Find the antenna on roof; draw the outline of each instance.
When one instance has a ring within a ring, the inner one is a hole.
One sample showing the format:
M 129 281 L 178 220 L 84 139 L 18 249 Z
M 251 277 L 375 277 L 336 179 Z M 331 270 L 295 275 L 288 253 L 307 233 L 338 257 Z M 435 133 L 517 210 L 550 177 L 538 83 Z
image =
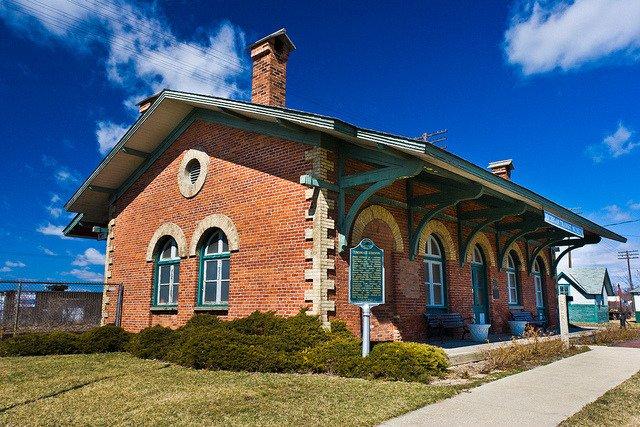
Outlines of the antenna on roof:
M 426 132 L 414 139 L 427 143 L 435 145 L 447 140 L 448 136 L 446 135 L 448 131 L 447 129 L 438 130 L 433 132 Z M 440 148 L 446 149 L 446 145 Z

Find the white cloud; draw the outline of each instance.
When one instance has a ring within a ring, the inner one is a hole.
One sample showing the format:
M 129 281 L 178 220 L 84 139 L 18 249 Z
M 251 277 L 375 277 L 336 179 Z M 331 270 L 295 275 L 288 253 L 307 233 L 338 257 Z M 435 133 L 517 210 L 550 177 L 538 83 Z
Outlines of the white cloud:
M 43 246 L 39 246 L 39 248 L 45 255 L 52 256 L 57 256 L 57 253 Z
M 12 270 L 12 269 L 6 266 L 2 266 L 4 267 L 0 267 L 0 272 L 11 272 Z
M 633 217 L 629 213 L 622 210 L 619 206 L 614 204 L 615 205 L 610 205 L 605 207 L 606 215 L 606 219 L 611 222 L 628 221 Z
M 103 156 L 112 149 L 128 129 L 128 126 L 115 123 L 108 121 L 100 121 L 97 123 L 96 136 L 99 147 L 99 151 Z
M 26 266 L 27 265 L 20 261 L 13 261 L 7 260 L 4 265 L 6 266 L 4 267 L 15 268 L 22 268 Z
M 45 206 L 51 217 L 56 218 L 60 217 L 62 215 L 63 211 L 62 207 L 57 205 L 61 200 L 60 196 L 57 194 L 53 194 L 50 200 L 49 206 Z
M 64 275 L 70 275 L 78 279 L 85 281 L 94 281 L 98 282 L 104 279 L 103 275 L 92 271 L 87 268 L 82 268 L 78 269 L 73 269 L 67 272 L 61 273 Z
M 87 6 L 80 0 L 53 0 L 45 2 L 33 2 L 29 0 L 9 0 L 0 4 L 0 16 L 16 30 L 26 34 L 37 42 L 55 40 L 81 52 L 86 51 L 89 46 L 99 46 L 108 52 L 104 62 L 108 79 L 115 85 L 124 88 L 126 96 L 122 103 L 131 110 L 137 100 L 165 88 L 228 97 L 244 97 L 247 91 L 238 84 L 248 72 L 245 56 L 245 38 L 242 30 L 228 22 L 223 22 L 216 28 L 196 30 L 197 40 L 183 40 L 174 34 L 169 23 L 154 4 L 148 5 L 122 0 L 107 0 L 100 3 L 100 7 Z M 121 135 L 124 126 L 108 122 L 97 122 L 98 150 L 104 155 L 113 145 L 117 135 Z
M 620 121 L 616 130 L 611 134 L 604 137 L 601 143 L 588 146 L 586 151 L 593 161 L 597 163 L 601 162 L 607 158 L 616 158 L 628 154 L 637 147 L 640 146 L 640 142 L 633 141 L 632 138 L 635 132 L 627 127 Z
M 636 60 L 640 57 L 637 54 L 640 47 L 640 0 L 601 0 L 549 1 L 543 2 L 527 0 L 522 5 L 521 12 L 515 16 L 505 34 L 505 48 L 508 60 L 511 64 L 519 66 L 525 75 L 547 72 L 557 69 L 568 70 L 617 54 Z
M 64 239 L 68 239 L 67 238 L 63 233 L 64 228 L 63 226 L 59 226 L 49 223 L 47 225 L 38 227 L 36 231 L 44 235 L 57 236 Z
M 105 260 L 105 256 L 97 250 L 93 248 L 89 248 L 82 254 L 77 255 L 75 259 L 72 264 L 77 266 L 100 265 L 104 265 Z

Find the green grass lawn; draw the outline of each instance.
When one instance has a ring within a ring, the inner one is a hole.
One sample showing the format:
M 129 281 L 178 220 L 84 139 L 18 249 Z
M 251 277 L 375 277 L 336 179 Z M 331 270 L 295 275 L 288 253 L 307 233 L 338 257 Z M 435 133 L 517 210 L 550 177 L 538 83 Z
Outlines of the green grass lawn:
M 607 392 L 601 397 L 594 402 L 586 406 L 580 411 L 569 418 L 562 423 L 563 426 L 636 426 L 640 425 L 640 372 L 629 379 L 617 387 Z
M 208 425 L 372 425 L 419 407 L 457 394 L 454 387 L 341 378 L 321 375 L 246 373 L 218 371 L 197 371 L 153 361 L 140 360 L 125 354 L 0 358 L 0 425 L 139 425 L 201 424 Z

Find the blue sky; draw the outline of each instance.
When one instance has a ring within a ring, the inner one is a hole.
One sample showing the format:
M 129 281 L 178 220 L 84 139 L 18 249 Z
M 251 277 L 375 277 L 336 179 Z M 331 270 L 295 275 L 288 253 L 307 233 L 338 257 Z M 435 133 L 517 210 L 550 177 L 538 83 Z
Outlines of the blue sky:
M 519 1 L 431 1 L 362 6 L 361 2 L 257 2 L 180 0 L 148 2 L 109 0 L 7 0 L 0 5 L 0 112 L 4 126 L 0 127 L 3 193 L 0 197 L 0 278 L 100 279 L 102 272 L 104 242 L 61 238 L 61 230 L 70 218 L 61 207 L 135 118 L 133 103 L 163 87 L 245 99 L 250 97 L 250 63 L 245 47 L 249 42 L 284 26 L 299 49 L 290 56 L 288 72 L 288 107 L 332 115 L 368 127 L 410 136 L 448 128 L 447 149 L 484 167 L 490 161 L 513 157 L 515 163 L 514 180 L 602 224 L 640 219 L 640 167 L 640 115 L 636 104 L 640 96 L 640 4 L 637 0 Z M 607 265 L 616 281 L 627 269 L 616 258 L 616 250 L 640 247 L 640 222 L 611 227 L 631 240 L 626 246 L 611 241 L 575 252 L 575 265 Z

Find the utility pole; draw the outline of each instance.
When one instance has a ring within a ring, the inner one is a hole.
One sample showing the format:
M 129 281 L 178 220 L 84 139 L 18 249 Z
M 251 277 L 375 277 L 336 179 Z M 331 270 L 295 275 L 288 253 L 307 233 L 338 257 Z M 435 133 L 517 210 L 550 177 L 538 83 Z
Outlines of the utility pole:
M 626 260 L 627 264 L 628 270 L 629 285 L 632 290 L 633 288 L 633 284 L 630 264 L 630 260 L 633 259 L 638 259 L 639 255 L 638 250 L 627 250 L 623 251 L 619 251 L 618 254 L 618 259 L 622 260 Z

